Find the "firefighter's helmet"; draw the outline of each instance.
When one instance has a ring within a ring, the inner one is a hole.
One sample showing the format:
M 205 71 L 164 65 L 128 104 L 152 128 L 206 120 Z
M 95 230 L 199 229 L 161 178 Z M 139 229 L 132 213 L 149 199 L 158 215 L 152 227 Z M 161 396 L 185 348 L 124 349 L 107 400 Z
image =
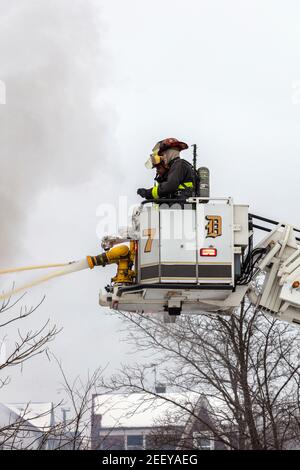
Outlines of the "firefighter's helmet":
M 147 168 L 153 168 L 158 165 L 161 161 L 161 156 L 169 149 L 175 149 L 179 151 L 183 150 L 188 148 L 188 145 L 186 143 L 182 142 L 175 138 L 167 138 L 165 139 L 160 141 L 156 144 L 152 150 L 152 153 L 149 158 L 146 162 L 145 164 Z

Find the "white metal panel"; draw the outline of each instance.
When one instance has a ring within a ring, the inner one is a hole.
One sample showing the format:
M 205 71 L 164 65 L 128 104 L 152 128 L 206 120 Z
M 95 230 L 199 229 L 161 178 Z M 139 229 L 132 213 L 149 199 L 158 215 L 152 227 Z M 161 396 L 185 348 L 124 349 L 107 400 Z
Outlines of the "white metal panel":
M 234 257 L 233 234 L 233 207 L 231 204 L 211 203 L 206 204 L 199 204 L 197 207 L 197 239 L 199 274 L 199 283 L 228 283 L 233 284 L 234 270 Z M 200 252 L 201 248 L 207 248 L 212 247 L 217 250 L 217 255 L 213 257 L 200 256 Z
M 248 246 L 249 240 L 249 222 L 248 213 L 249 205 L 233 205 L 234 213 L 234 245 L 239 246 Z
M 160 212 L 160 234 L 161 238 L 160 242 L 161 256 L 161 282 L 173 282 L 196 283 L 196 239 L 195 210 L 171 209 L 162 209 Z
M 150 283 L 159 281 L 159 211 L 157 205 L 152 207 L 145 207 L 140 216 L 140 229 L 139 252 L 138 256 L 139 258 L 139 281 Z
M 213 284 L 223 283 L 233 285 L 234 267 L 233 218 L 233 205 L 229 203 L 219 203 L 197 204 L 197 209 L 182 209 L 162 208 L 156 206 L 144 208 L 140 217 L 140 229 L 141 237 L 139 245 L 139 281 L 154 282 L 208 283 Z M 214 247 L 217 251 L 217 257 L 205 257 L 200 255 L 200 248 Z M 151 251 L 149 247 L 149 232 L 151 232 Z

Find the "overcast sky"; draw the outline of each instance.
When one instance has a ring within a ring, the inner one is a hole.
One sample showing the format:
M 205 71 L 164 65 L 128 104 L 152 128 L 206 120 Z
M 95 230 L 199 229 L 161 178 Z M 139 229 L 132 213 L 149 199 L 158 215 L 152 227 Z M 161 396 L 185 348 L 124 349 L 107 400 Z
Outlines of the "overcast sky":
M 199 147 L 199 164 L 209 166 L 211 173 L 211 196 L 232 196 L 236 203 L 249 204 L 252 212 L 300 226 L 299 200 L 300 110 L 300 6 L 298 1 L 254 0 L 201 0 L 127 1 L 53 0 L 50 8 L 47 0 L 0 0 L 0 78 L 6 87 L 6 104 L 0 104 L 1 212 L 1 253 L 4 267 L 36 263 L 68 261 L 100 252 L 97 210 L 102 203 L 118 204 L 119 197 L 127 195 L 129 204 L 139 202 L 136 187 L 150 187 L 153 175 L 143 164 L 155 143 L 165 137 L 174 137 Z M 84 376 L 98 366 L 110 363 L 109 370 L 113 371 L 120 363 L 129 360 L 116 317 L 98 306 L 98 292 L 110 281 L 114 267 L 77 273 L 34 289 L 27 294 L 26 304 L 34 304 L 45 292 L 47 299 L 31 320 L 23 322 L 23 329 L 38 327 L 48 318 L 64 330 L 50 347 L 62 361 L 67 374 Z M 24 365 L 23 371 L 12 371 L 12 383 L 2 391 L 1 401 L 57 401 L 60 377 L 55 364 L 38 357 Z M 9 348 L 15 332 L 13 328 L 8 331 L 7 342 Z M 12 279 L 4 278 L 0 288 L 7 288 Z M 181 154 L 191 161 L 191 149 Z

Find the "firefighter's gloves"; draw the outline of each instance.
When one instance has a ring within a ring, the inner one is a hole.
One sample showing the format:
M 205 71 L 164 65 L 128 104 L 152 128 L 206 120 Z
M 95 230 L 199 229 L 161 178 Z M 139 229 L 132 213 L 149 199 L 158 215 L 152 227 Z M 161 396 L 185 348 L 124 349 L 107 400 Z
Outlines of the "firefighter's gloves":
M 137 194 L 143 198 L 145 198 L 147 194 L 147 190 L 144 188 L 140 188 L 137 190 Z

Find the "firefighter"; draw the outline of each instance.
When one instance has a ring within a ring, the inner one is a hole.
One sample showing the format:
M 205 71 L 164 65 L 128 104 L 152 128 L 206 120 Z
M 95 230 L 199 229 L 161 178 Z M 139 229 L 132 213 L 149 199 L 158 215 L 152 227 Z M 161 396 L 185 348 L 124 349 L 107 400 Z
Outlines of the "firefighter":
M 181 142 L 174 138 L 167 138 L 157 143 L 153 149 L 152 153 L 146 163 L 146 168 L 155 168 L 157 172 L 155 179 L 156 183 L 151 189 L 139 188 L 137 194 L 146 199 L 174 198 L 185 199 L 194 195 L 197 176 L 193 166 L 185 160 L 180 158 L 180 152 L 188 147 L 187 143 Z

